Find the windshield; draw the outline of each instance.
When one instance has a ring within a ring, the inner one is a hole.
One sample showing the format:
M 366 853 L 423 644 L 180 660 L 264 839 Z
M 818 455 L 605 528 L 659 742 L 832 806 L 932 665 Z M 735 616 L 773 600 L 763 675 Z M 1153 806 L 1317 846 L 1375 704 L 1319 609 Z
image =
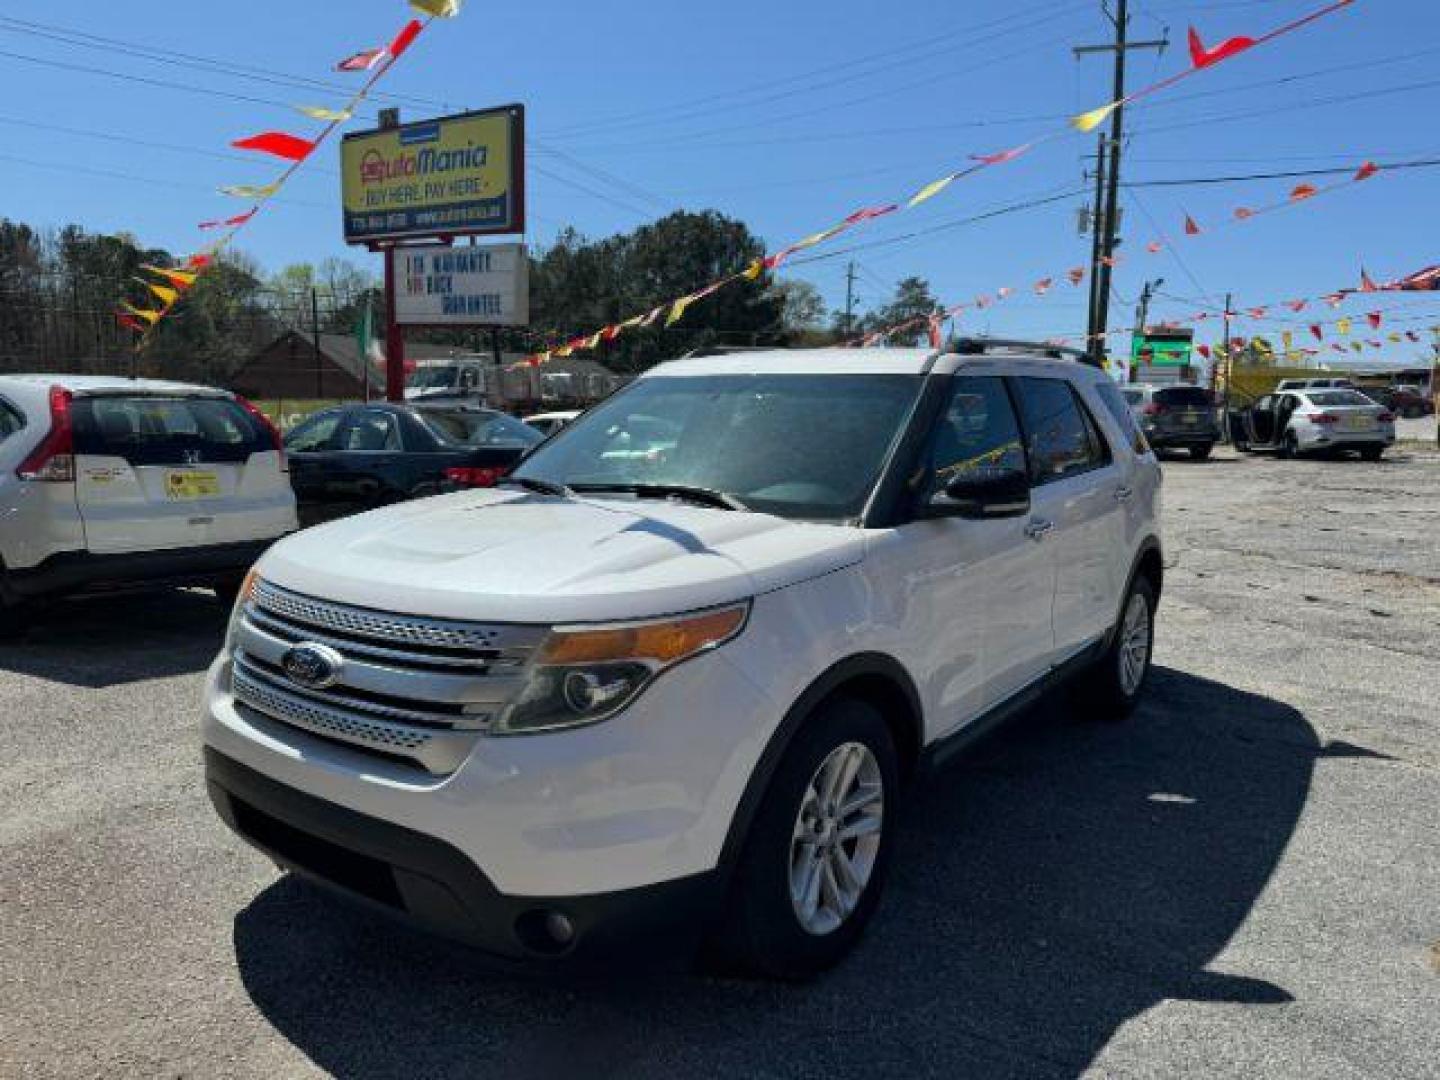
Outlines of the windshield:
M 1208 409 L 1213 405 L 1213 399 L 1209 390 L 1197 387 L 1174 387 L 1157 390 L 1154 396 L 1157 402 L 1172 408 Z
M 495 446 L 528 447 L 539 443 L 544 437 L 542 433 L 526 424 L 500 413 L 481 411 L 427 411 L 420 414 L 422 420 L 445 442 L 467 446 Z
M 588 485 L 633 485 L 701 488 L 733 497 L 752 510 L 798 519 L 843 520 L 858 516 L 878 478 L 888 453 L 905 424 L 923 382 L 917 375 L 760 375 L 644 378 L 569 425 L 522 464 L 513 475 L 582 489 Z
M 454 387 L 457 383 L 458 368 L 454 366 L 447 366 L 420 370 L 411 375 L 407 383 L 408 388 L 417 390 L 448 389 Z

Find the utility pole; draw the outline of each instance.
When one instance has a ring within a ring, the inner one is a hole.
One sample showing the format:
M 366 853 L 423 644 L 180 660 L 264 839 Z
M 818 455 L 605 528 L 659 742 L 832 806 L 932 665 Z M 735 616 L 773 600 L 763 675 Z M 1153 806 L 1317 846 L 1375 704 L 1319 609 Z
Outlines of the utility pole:
M 312 323 L 312 345 L 316 377 L 316 400 L 324 399 L 323 386 L 323 373 L 319 323 L 318 294 L 316 288 L 312 286 L 310 292 Z
M 1222 339 L 1223 361 L 1225 365 L 1225 383 L 1222 398 L 1222 415 L 1224 419 L 1224 430 L 1230 443 L 1235 444 L 1234 432 L 1231 427 L 1231 407 L 1234 364 L 1231 352 L 1231 317 L 1233 302 L 1232 294 L 1227 292 L 1224 305 Z
M 843 329 L 844 337 L 848 339 L 852 332 L 854 299 L 854 287 L 856 276 L 856 265 L 853 260 L 848 263 L 846 278 L 846 298 Z
M 1123 107 L 1116 107 L 1112 114 L 1104 181 L 1104 204 L 1102 208 L 1097 198 L 1096 229 L 1100 239 L 1098 255 L 1092 267 L 1092 310 L 1091 341 L 1099 341 L 1102 357 L 1106 346 L 1113 260 L 1117 244 L 1118 197 L 1123 139 Z M 1151 48 L 1163 53 L 1168 44 L 1168 39 L 1128 42 L 1128 0 L 1117 0 L 1116 13 L 1110 17 L 1116 32 L 1114 44 L 1076 47 L 1074 51 L 1077 58 L 1085 54 L 1110 51 L 1114 53 L 1114 76 L 1112 101 L 1119 102 L 1125 97 L 1125 68 L 1127 51 Z
M 1153 281 L 1146 281 L 1141 292 L 1137 309 L 1135 332 L 1144 337 L 1147 331 L 1149 306 L 1155 293 L 1164 283 L 1164 278 L 1158 278 Z M 1133 383 L 1139 381 L 1138 374 L 1132 358 L 1129 368 L 1129 381 Z
M 1105 188 L 1106 160 L 1106 137 L 1102 133 L 1098 139 L 1095 178 L 1096 183 L 1094 209 L 1090 223 L 1092 239 L 1092 249 L 1090 263 L 1090 280 L 1086 351 L 1101 357 L 1105 355 L 1106 347 L 1099 315 L 1099 290 L 1103 279 L 1101 258 L 1104 252 L 1103 228 L 1101 219 Z

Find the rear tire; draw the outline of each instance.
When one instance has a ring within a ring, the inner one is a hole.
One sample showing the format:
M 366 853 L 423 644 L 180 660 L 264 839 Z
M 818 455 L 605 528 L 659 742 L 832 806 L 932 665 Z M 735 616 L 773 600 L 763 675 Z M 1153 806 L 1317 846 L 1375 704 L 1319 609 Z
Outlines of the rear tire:
M 1200 461 L 1208 459 L 1211 455 L 1213 448 L 1213 444 L 1206 444 L 1202 445 L 1189 447 L 1189 453 L 1192 460 Z
M 1154 586 L 1148 578 L 1139 575 L 1134 581 L 1122 607 L 1120 619 L 1113 640 L 1103 656 L 1082 678 L 1081 697 L 1093 716 L 1101 719 L 1122 720 L 1133 712 L 1142 695 L 1150 675 L 1153 644 L 1156 597 Z
M 855 944 L 877 907 L 890 860 L 899 794 L 898 760 L 892 737 L 880 712 L 867 703 L 842 697 L 823 704 L 798 733 L 776 769 L 750 831 L 734 877 L 722 925 L 709 946 L 707 959 L 715 967 L 787 980 L 809 979 L 839 962 Z
M 1371 462 L 1377 462 L 1381 460 L 1383 456 L 1385 448 L 1378 446 L 1372 447 L 1365 447 L 1360 450 L 1360 456 L 1364 461 Z

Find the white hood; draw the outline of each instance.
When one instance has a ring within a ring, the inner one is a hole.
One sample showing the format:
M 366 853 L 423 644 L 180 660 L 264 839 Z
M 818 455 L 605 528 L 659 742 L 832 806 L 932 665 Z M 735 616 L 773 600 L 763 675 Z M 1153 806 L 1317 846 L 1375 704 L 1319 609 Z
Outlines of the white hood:
M 284 588 L 338 602 L 385 611 L 480 621 L 554 623 L 624 620 L 693 610 L 762 594 L 860 561 L 863 535 L 854 527 L 795 523 L 777 517 L 656 501 L 602 498 L 558 499 L 511 490 L 463 493 L 408 503 L 308 530 L 279 543 L 260 563 L 263 576 Z

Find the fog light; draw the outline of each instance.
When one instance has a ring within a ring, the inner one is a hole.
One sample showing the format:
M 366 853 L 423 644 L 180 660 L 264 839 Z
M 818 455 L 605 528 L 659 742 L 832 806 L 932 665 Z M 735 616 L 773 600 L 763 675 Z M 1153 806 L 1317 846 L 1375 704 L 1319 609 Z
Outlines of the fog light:
M 546 914 L 544 922 L 545 931 L 557 945 L 567 946 L 574 940 L 575 934 L 574 925 L 570 918 L 562 913 L 553 911 Z

